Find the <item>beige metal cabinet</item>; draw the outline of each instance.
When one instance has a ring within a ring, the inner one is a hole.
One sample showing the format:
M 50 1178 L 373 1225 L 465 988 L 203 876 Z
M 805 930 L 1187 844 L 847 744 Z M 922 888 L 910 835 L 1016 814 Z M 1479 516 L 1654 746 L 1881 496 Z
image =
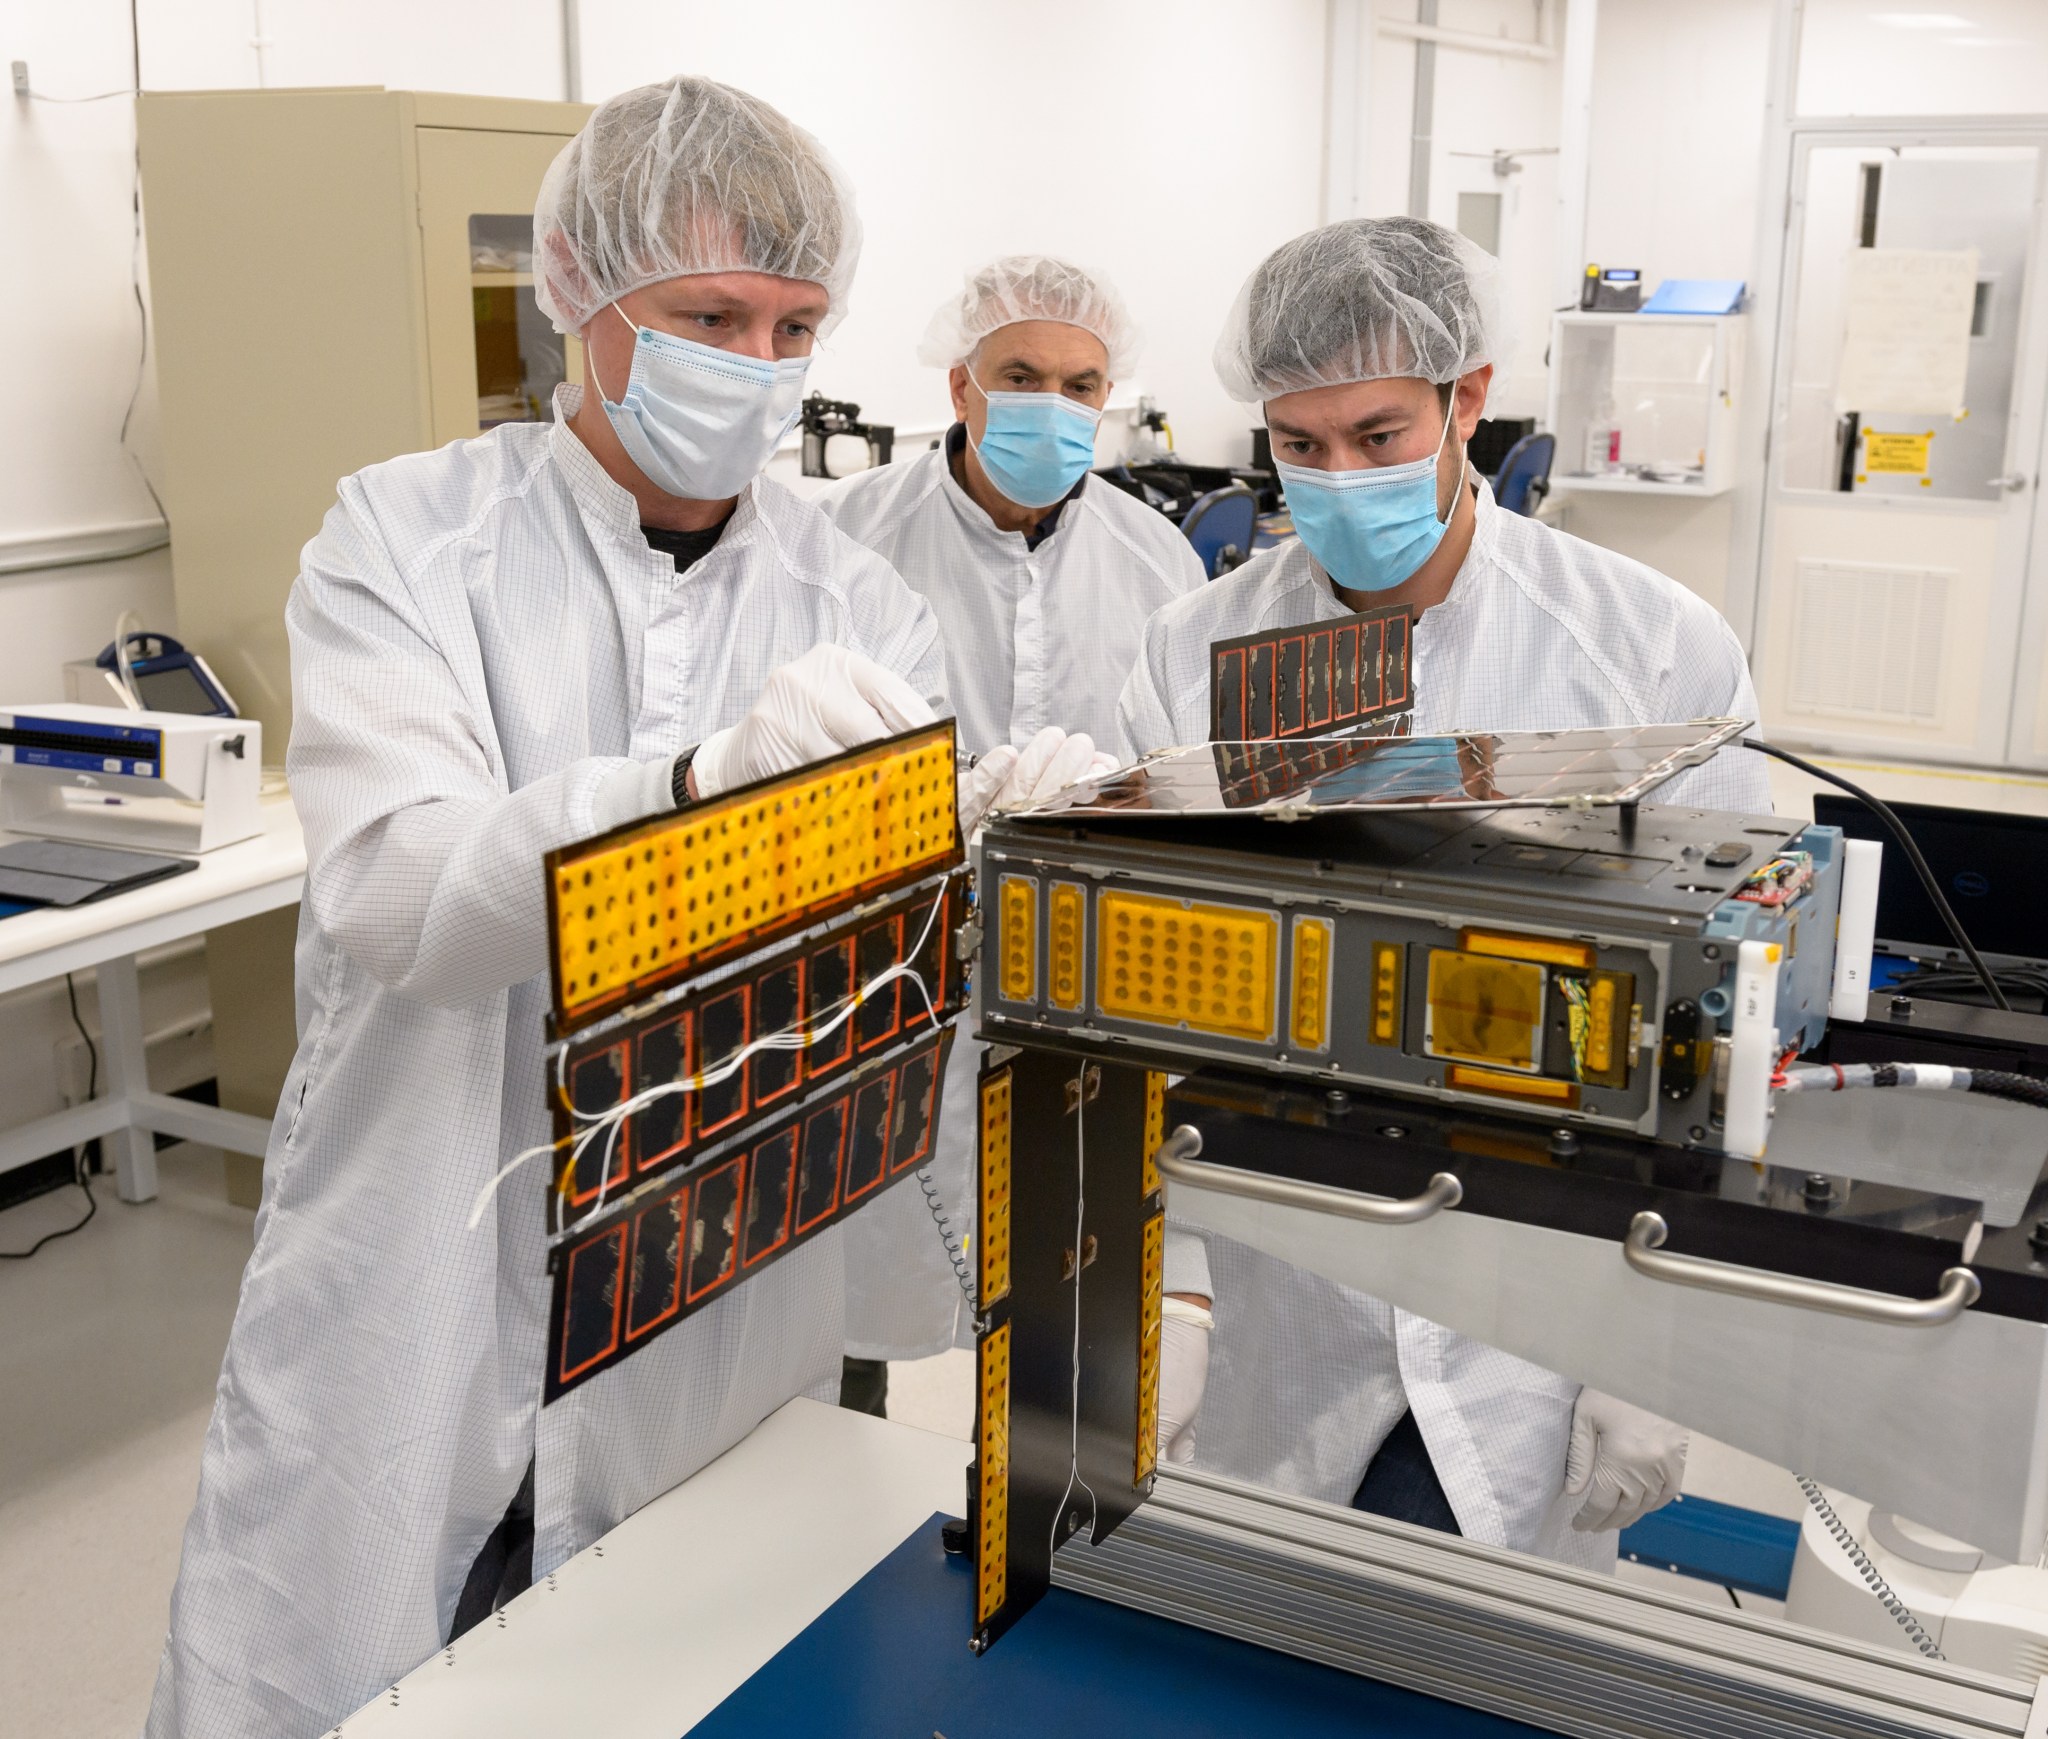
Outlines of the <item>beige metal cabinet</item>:
M 548 414 L 548 389 L 576 360 L 533 308 L 529 249 L 532 205 L 545 168 L 589 111 L 582 105 L 359 89 L 145 94 L 139 117 L 149 270 L 180 637 L 203 651 L 280 759 L 290 723 L 290 680 L 282 611 L 303 548 L 333 501 L 338 480 L 370 463 L 477 434 L 487 423 Z
M 545 168 L 589 112 L 583 105 L 363 89 L 146 93 L 139 118 L 147 245 L 179 636 L 204 653 L 245 712 L 262 720 L 267 759 L 282 760 L 291 722 L 291 681 L 283 612 L 302 549 L 334 501 L 337 481 L 371 463 L 471 436 L 493 422 L 548 415 L 551 385 L 581 361 L 536 312 L 531 291 L 531 211 Z M 212 933 L 208 947 L 221 1104 L 260 1116 L 273 1111 L 291 1053 L 291 924 L 288 912 Z M 258 1163 L 229 1156 L 231 1194 L 254 1200 Z

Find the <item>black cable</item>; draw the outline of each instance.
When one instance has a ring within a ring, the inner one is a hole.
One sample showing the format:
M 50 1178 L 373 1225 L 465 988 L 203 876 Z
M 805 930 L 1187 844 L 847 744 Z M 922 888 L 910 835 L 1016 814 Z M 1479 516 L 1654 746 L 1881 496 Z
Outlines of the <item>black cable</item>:
M 84 1228 L 96 1215 L 96 1198 L 91 1187 L 89 1170 L 82 1146 L 74 1149 L 74 1181 L 85 1193 L 87 1204 L 86 1213 L 75 1224 L 47 1233 L 24 1251 L 0 1251 L 0 1260 L 26 1260 L 54 1240 L 72 1235 Z M 89 1053 L 89 1072 L 88 1101 L 97 1096 L 97 1049 L 80 1016 L 73 976 L 67 972 L 65 976 L 71 1018 Z
M 1922 967 L 1893 979 L 1884 989 L 1889 994 L 1921 994 L 1939 996 L 1962 991 L 1982 991 L 1982 985 L 1973 972 L 1949 967 Z M 2048 998 L 2048 973 L 2036 968 L 2009 967 L 1994 969 L 2001 985 L 2009 991 Z
M 2015 1073 L 1972 1069 L 1969 1091 L 2048 1109 L 2048 1083 Z
M 97 1097 L 97 1079 L 98 1057 L 97 1048 L 80 1016 L 76 997 L 75 982 L 71 973 L 66 972 L 66 980 L 69 1009 L 73 1023 L 88 1051 L 89 1061 L 89 1082 L 86 1096 L 88 1100 Z
M 1996 1007 L 2010 1013 L 2011 1006 L 1996 978 L 1968 936 L 1940 888 L 1939 882 L 1908 830 L 1888 805 L 1863 788 L 1789 751 L 1754 738 L 1746 738 L 1741 745 L 1781 761 L 1852 796 L 1872 812 L 1900 845 L 1941 919 Z

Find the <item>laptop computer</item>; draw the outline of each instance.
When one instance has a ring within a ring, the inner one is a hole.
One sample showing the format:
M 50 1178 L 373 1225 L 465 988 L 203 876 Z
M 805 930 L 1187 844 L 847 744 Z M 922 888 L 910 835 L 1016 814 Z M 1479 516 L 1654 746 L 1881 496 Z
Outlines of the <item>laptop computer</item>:
M 1916 842 L 1966 933 L 1993 969 L 2048 970 L 2048 817 L 1982 811 L 1915 803 L 1890 805 Z M 1886 829 L 1864 805 L 1844 794 L 1820 793 L 1814 797 L 1815 821 L 1840 828 L 1852 838 L 1875 840 L 1885 845 L 1876 923 L 1877 950 L 1925 965 L 1969 969 L 1911 866 Z

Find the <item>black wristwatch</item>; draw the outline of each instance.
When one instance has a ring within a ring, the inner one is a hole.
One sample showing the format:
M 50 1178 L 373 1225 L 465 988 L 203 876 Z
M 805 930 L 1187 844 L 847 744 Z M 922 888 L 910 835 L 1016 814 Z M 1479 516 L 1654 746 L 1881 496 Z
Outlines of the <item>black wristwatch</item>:
M 671 776 L 671 794 L 674 807 L 680 809 L 688 806 L 693 802 L 688 789 L 688 777 L 692 765 L 701 745 L 694 745 L 680 753 L 673 762 Z

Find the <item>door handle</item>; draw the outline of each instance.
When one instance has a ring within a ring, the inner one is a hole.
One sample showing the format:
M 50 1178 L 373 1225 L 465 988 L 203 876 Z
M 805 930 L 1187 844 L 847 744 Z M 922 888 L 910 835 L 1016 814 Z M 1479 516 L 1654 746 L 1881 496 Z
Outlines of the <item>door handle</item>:
M 2006 492 L 2017 492 L 2027 487 L 2030 480 L 2024 473 L 2013 472 L 2002 474 L 1986 479 L 1987 485 Z
M 1156 1162 L 1162 1175 L 1189 1186 L 1280 1206 L 1305 1208 L 1374 1224 L 1393 1225 L 1417 1223 L 1461 1202 L 1462 1184 L 1452 1173 L 1437 1172 L 1422 1193 L 1406 1199 L 1391 1199 L 1197 1160 L 1203 1140 L 1195 1126 L 1184 1124 L 1177 1127 L 1156 1152 Z
M 1661 1215 L 1647 1210 L 1635 1214 L 1624 1242 L 1624 1258 L 1636 1272 L 1661 1281 L 1869 1321 L 1900 1326 L 1939 1326 L 1952 1322 L 1981 1297 L 1981 1284 L 1974 1273 L 1966 1267 L 1951 1267 L 1944 1272 L 1934 1298 L 1911 1299 L 1797 1277 L 1760 1273 L 1704 1258 L 1663 1251 L 1669 1228 Z

